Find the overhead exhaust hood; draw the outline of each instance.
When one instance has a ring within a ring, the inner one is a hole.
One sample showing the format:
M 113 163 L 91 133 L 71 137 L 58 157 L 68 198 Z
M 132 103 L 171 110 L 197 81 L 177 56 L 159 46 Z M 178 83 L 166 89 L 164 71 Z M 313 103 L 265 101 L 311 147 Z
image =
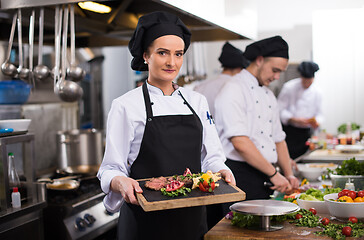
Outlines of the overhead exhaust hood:
M 227 24 L 220 24 L 213 22 L 213 19 L 207 19 L 188 9 L 184 9 L 178 4 L 172 6 L 173 1 L 147 0 L 116 0 L 112 1 L 95 1 L 111 7 L 111 12 L 107 14 L 102 14 L 84 10 L 77 5 L 75 6 L 76 20 L 76 39 L 77 47 L 93 47 L 123 45 L 127 45 L 137 24 L 138 18 L 143 15 L 155 11 L 167 11 L 175 14 L 179 16 L 192 32 L 192 41 L 216 41 L 255 38 L 254 34 L 245 34 L 235 29 L 231 30 Z M 7 41 L 9 37 L 11 21 L 13 14 L 16 9 L 21 8 L 23 12 L 23 24 L 25 32 L 28 25 L 27 16 L 30 16 L 32 8 L 45 7 L 44 36 L 44 40 L 45 44 L 53 44 L 54 40 L 54 9 L 55 5 L 75 3 L 82 1 L 70 0 L 0 0 L 0 40 Z M 251 22 L 254 27 L 254 18 Z M 242 21 L 241 25 L 244 30 L 244 25 Z M 202 0 L 206 3 L 213 2 Z M 225 0 L 213 0 L 220 2 Z M 195 3 L 201 2 L 194 0 Z M 174 1 L 177 3 L 181 1 Z

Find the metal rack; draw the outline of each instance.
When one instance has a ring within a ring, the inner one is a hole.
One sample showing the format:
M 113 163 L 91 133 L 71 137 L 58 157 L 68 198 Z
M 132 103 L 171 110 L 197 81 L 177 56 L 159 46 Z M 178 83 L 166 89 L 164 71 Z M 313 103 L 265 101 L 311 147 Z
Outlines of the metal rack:
M 32 183 L 35 182 L 35 163 L 34 140 L 34 134 L 24 134 L 22 135 L 18 135 L 3 137 L 0 138 L 0 155 L 1 159 L 0 174 L 1 181 L 0 186 L 0 202 L 1 210 L 3 210 L 11 207 L 11 197 L 8 191 L 9 190 L 8 167 L 8 145 L 13 144 L 22 143 L 23 163 L 24 174 L 26 181 L 21 183 L 22 185 L 25 184 L 25 187 L 32 186 Z M 34 195 L 32 188 L 29 188 L 28 193 L 28 200 L 31 200 L 31 196 L 35 196 Z

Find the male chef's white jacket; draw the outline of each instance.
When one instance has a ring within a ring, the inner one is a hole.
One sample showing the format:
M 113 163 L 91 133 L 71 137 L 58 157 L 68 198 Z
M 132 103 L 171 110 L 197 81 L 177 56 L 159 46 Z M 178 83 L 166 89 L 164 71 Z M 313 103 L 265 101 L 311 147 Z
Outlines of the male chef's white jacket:
M 224 151 L 227 158 L 232 160 L 245 162 L 243 158 L 235 149 L 230 139 L 236 136 L 247 136 L 254 144 L 267 161 L 273 163 L 277 163 L 277 156 L 276 143 L 285 140 L 285 134 L 282 128 L 279 116 L 279 112 L 276 99 L 271 90 L 265 86 L 259 86 L 258 81 L 252 74 L 244 68 L 240 73 L 236 74 L 230 81 L 228 81 L 220 92 L 215 102 L 215 122 Z
M 106 146 L 103 161 L 97 175 L 101 182 L 101 189 L 107 194 L 104 200 L 104 204 L 107 210 L 111 212 L 117 212 L 123 203 L 123 199 L 120 193 L 115 193 L 110 190 L 110 184 L 112 179 L 116 176 L 129 176 L 131 166 L 138 155 L 145 127 L 146 119 L 146 112 L 142 89 L 143 88 L 139 87 L 130 91 L 113 101 L 108 117 L 106 139 Z M 173 92 L 171 96 L 165 96 L 160 89 L 147 83 L 148 90 L 150 95 L 151 102 L 153 102 L 152 109 L 154 116 L 171 115 L 187 115 L 192 113 L 181 97 L 177 94 L 179 89 L 186 100 L 191 106 L 199 117 L 203 126 L 203 140 L 201 152 L 201 165 L 203 173 L 209 170 L 215 172 L 224 169 L 229 169 L 224 163 L 226 159 L 212 119 L 208 118 L 209 112 L 209 108 L 205 97 L 199 93 L 176 86 L 178 89 Z M 175 173 L 179 175 L 184 173 Z
M 209 79 L 205 80 L 194 88 L 194 90 L 202 94 L 206 97 L 211 113 L 212 116 L 215 117 L 215 110 L 214 106 L 215 104 L 215 100 L 218 94 L 226 83 L 228 81 L 232 78 L 232 76 L 227 74 L 222 74 L 222 73 L 217 76 L 217 77 L 213 79 Z
M 287 82 L 284 84 L 278 97 L 278 104 L 280 111 L 280 118 L 282 123 L 286 125 L 288 124 L 289 119 L 293 117 L 298 118 L 305 118 L 307 119 L 315 117 L 316 121 L 321 125 L 323 123 L 324 119 L 322 111 L 322 94 L 314 83 L 307 89 L 303 88 L 300 77 Z M 300 126 L 294 126 L 297 127 L 302 127 Z

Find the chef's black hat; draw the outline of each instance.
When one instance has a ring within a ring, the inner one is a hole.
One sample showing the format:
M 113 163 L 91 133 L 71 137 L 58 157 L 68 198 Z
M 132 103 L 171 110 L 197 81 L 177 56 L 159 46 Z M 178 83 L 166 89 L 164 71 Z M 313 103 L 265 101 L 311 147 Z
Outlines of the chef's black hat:
M 227 42 L 223 45 L 221 56 L 220 54 L 219 60 L 223 67 L 230 68 L 237 68 L 241 67 L 242 68 L 246 68 L 249 64 L 248 60 L 243 56 L 244 52 L 239 49 L 235 47 L 228 42 Z
M 298 66 L 298 70 L 300 73 L 302 77 L 309 78 L 313 78 L 315 74 L 315 72 L 319 70 L 319 65 L 313 62 L 305 61 Z
M 154 40 L 162 36 L 167 35 L 175 35 L 181 37 L 185 44 L 184 51 L 185 53 L 190 44 L 191 33 L 182 21 L 176 16 L 167 12 L 157 11 L 159 12 L 153 12 L 140 17 L 136 28 L 130 41 L 128 46 L 133 59 L 131 63 L 131 67 L 133 70 L 144 71 L 148 71 L 148 66 L 144 63 L 143 54 Z
M 247 46 L 244 55 L 248 60 L 253 61 L 259 56 L 268 57 L 280 57 L 284 58 L 289 59 L 288 49 L 288 45 L 286 41 L 280 36 L 275 36 L 270 38 L 269 38 L 258 41 L 251 44 Z

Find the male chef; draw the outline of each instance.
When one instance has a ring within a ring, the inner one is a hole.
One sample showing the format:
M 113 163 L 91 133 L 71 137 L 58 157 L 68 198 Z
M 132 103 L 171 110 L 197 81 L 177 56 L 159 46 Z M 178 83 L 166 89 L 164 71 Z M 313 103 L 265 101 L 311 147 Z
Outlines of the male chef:
M 251 62 L 249 66 L 227 82 L 217 97 L 215 104 L 215 122 L 227 159 L 226 164 L 234 174 L 238 187 L 245 191 L 247 200 L 256 199 L 268 199 L 275 189 L 280 192 L 288 192 L 299 185 L 298 179 L 293 175 L 290 158 L 285 140 L 285 134 L 282 129 L 276 98 L 268 86 L 271 82 L 280 78 L 280 73 L 286 70 L 288 63 L 288 44 L 279 35 L 252 43 L 247 46 L 244 55 Z M 280 167 L 282 174 L 275 168 L 275 163 Z M 269 187 L 265 183 L 271 183 L 274 185 Z
M 217 77 L 213 79 L 209 79 L 205 80 L 194 88 L 194 90 L 204 95 L 207 99 L 210 110 L 210 113 L 214 118 L 215 114 L 214 105 L 216 97 L 222 88 L 232 77 L 238 73 L 244 68 L 248 66 L 249 64 L 248 60 L 243 56 L 243 51 L 235 47 L 227 41 L 223 47 L 220 55 L 218 59 L 222 66 L 222 71 Z
M 299 78 L 292 79 L 284 84 L 278 98 L 278 104 L 280 111 L 280 118 L 283 125 L 283 129 L 286 134 L 286 141 L 291 158 L 296 158 L 305 153 L 308 149 L 306 142 L 311 136 L 314 129 L 318 128 L 323 121 L 322 104 L 322 98 L 321 93 L 314 83 L 315 73 L 319 70 L 319 66 L 315 62 L 309 61 L 302 61 L 298 67 L 298 70 L 300 74 Z

